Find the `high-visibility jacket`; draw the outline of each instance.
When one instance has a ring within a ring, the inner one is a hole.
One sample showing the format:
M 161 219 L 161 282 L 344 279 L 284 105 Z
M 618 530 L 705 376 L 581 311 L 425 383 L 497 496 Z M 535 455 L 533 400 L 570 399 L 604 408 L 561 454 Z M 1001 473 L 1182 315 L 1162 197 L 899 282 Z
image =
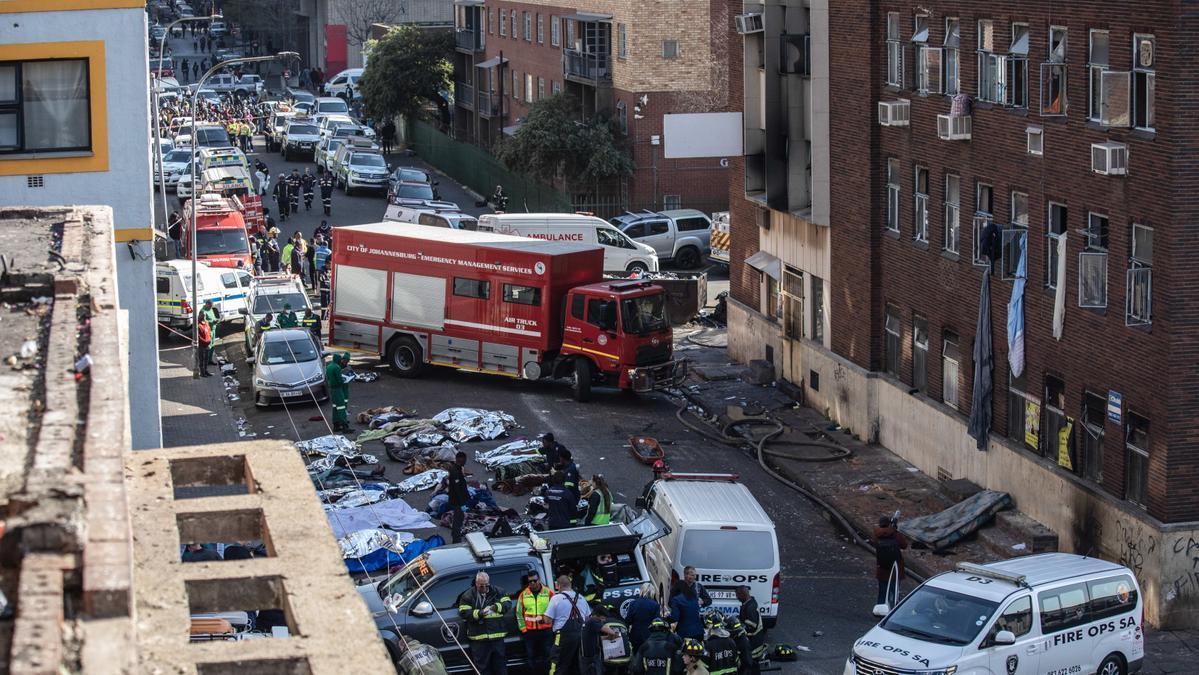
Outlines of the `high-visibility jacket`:
M 490 587 L 485 595 L 481 595 L 473 584 L 458 597 L 458 609 L 460 617 L 465 621 L 467 638 L 472 641 L 485 640 L 502 640 L 508 632 L 504 620 L 504 614 L 512 607 L 511 599 L 498 588 Z M 491 610 L 485 617 L 484 610 Z
M 532 630 L 549 630 L 552 626 L 552 621 L 545 616 L 550 599 L 554 593 L 547 587 L 543 586 L 540 593 L 535 594 L 527 587 L 521 591 L 516 600 L 515 609 L 515 616 L 518 627 L 522 633 Z

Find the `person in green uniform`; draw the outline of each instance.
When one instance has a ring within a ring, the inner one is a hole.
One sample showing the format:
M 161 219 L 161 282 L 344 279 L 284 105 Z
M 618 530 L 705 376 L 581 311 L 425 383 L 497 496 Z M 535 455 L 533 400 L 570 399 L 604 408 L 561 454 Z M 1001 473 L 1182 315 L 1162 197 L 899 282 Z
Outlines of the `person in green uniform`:
M 284 304 L 284 310 L 278 316 L 276 320 L 278 328 L 296 328 L 299 324 L 299 320 L 290 303 Z
M 212 300 L 208 299 L 204 303 L 201 311 L 205 318 L 209 326 L 212 339 L 209 344 L 206 357 L 208 365 L 216 365 L 214 360 L 215 340 L 218 336 L 219 322 L 218 315 Z
M 348 431 L 349 427 L 347 414 L 348 398 L 348 387 L 343 378 L 343 368 L 349 365 L 350 357 L 348 352 L 342 352 L 334 357 L 326 367 L 325 375 L 326 385 L 332 407 L 333 431 Z

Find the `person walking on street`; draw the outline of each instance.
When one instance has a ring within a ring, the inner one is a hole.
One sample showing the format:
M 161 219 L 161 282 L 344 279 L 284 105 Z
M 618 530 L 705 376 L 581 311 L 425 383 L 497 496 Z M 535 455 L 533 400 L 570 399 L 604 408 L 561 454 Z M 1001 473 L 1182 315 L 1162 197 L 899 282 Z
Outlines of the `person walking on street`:
M 556 579 L 556 591 L 547 608 L 547 616 L 552 622 L 552 629 L 556 635 L 551 653 L 550 675 L 578 675 L 580 661 L 579 652 L 583 626 L 592 612 L 586 600 L 572 589 L 570 576 L 562 575 Z
M 315 195 L 316 179 L 310 172 L 309 168 L 305 167 L 304 173 L 301 179 L 301 183 L 306 211 L 311 211 L 312 203 Z
M 285 222 L 289 214 L 291 199 L 289 192 L 289 184 L 286 178 L 287 177 L 280 173 L 276 180 L 273 194 L 275 199 L 280 216 L 280 222 Z
M 651 623 L 649 636 L 636 652 L 629 666 L 632 675 L 677 675 L 682 668 L 679 658 L 679 651 L 684 641 L 672 632 L 665 620 L 658 618 Z M 700 643 L 700 652 L 702 655 L 702 643 Z
M 502 589 L 490 586 L 490 578 L 486 572 L 480 571 L 476 575 L 474 584 L 458 597 L 457 604 L 459 615 L 465 623 L 466 636 L 471 645 L 470 652 L 471 660 L 480 675 L 506 675 L 507 669 L 504 639 L 508 631 L 508 624 L 505 616 L 512 608 L 512 601 Z
M 581 668 L 582 675 L 605 675 L 602 643 L 602 639 L 612 639 L 621 637 L 613 629 L 606 625 L 608 618 L 608 609 L 602 604 L 597 604 L 592 610 L 584 625 L 580 642 Z
M 384 154 L 391 154 L 395 140 L 397 130 L 394 121 L 390 119 L 383 125 L 381 134 L 383 145 L 383 150 Z
M 630 603 L 625 609 L 623 618 L 629 626 L 630 638 L 634 651 L 640 647 L 649 636 L 651 622 L 661 617 L 661 608 L 656 599 L 656 590 L 652 582 L 644 582 L 641 587 L 640 595 Z
M 350 358 L 348 352 L 342 352 L 333 358 L 326 367 L 325 376 L 325 382 L 332 410 L 333 432 L 350 431 L 347 412 L 348 404 L 348 384 L 344 381 L 343 368 L 349 365 Z
M 288 189 L 290 213 L 299 213 L 299 203 L 302 186 L 301 177 L 297 168 L 293 168 L 291 174 L 286 177 Z
M 594 474 L 591 479 L 591 489 L 587 497 L 588 506 L 583 521 L 583 525 L 606 525 L 611 521 L 612 499 L 606 480 L 602 474 Z
M 704 627 L 700 613 L 700 602 L 694 587 L 681 580 L 676 584 L 669 603 L 671 623 L 674 625 L 676 634 L 681 638 L 692 638 L 703 641 L 704 637 Z
M 219 336 L 219 316 L 212 299 L 206 299 L 201 310 L 209 326 L 211 335 L 214 339 Z M 212 356 L 213 349 L 210 348 L 208 362 L 210 366 L 215 364 Z
M 321 175 L 319 179 L 319 184 L 324 211 L 324 215 L 328 216 L 331 215 L 332 198 L 334 187 L 334 179 L 331 171 L 322 171 Z
M 549 657 L 553 640 L 552 621 L 545 616 L 554 593 L 542 584 L 538 571 L 529 572 L 527 585 L 518 595 L 515 602 L 516 623 L 521 632 L 531 672 L 537 675 L 544 675 L 549 672 Z
M 898 597 L 900 583 L 905 577 L 905 568 L 902 550 L 908 549 L 909 543 L 905 536 L 898 531 L 895 517 L 885 516 L 880 517 L 878 524 L 874 531 L 876 555 L 876 578 L 878 585 L 877 604 L 891 606 Z
M 452 543 L 460 543 L 463 538 L 463 522 L 470 498 L 466 476 L 463 468 L 466 462 L 466 453 L 460 451 L 455 454 L 455 459 L 448 469 L 447 482 L 447 504 L 452 513 L 451 518 L 451 531 Z
M 201 377 L 208 377 L 212 375 L 208 370 L 208 364 L 212 342 L 212 337 L 210 327 L 203 313 L 199 313 L 197 317 L 197 326 L 198 346 L 196 355 L 197 363 L 197 369 Z

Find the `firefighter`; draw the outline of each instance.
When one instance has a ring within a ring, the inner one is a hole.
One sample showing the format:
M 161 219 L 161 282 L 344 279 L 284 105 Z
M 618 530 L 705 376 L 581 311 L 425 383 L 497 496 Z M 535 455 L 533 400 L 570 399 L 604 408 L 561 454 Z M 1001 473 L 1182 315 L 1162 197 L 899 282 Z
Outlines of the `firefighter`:
M 704 648 L 703 644 L 692 638 L 687 638 L 684 642 L 681 649 L 685 675 L 709 675 L 709 671 L 703 660 L 704 652 Z
M 675 675 L 680 672 L 679 653 L 682 641 L 678 636 L 671 632 L 668 624 L 662 618 L 655 618 L 650 625 L 650 635 L 638 650 L 630 664 L 630 671 L 635 675 Z
M 290 212 L 290 206 L 291 198 L 289 192 L 289 185 L 284 175 L 280 174 L 277 178 L 273 194 L 276 202 L 280 217 L 280 222 L 285 222 Z
M 302 186 L 302 180 L 297 168 L 293 168 L 291 174 L 286 177 L 286 181 L 288 186 L 289 202 L 291 213 L 299 213 L 299 203 Z
M 739 675 L 756 675 L 759 671 L 758 665 L 752 655 L 752 649 L 747 632 L 738 617 L 730 615 L 725 620 L 725 627 L 736 644 L 740 661 Z
M 327 269 L 320 272 L 319 279 L 319 303 L 322 310 L 321 320 L 328 318 L 328 313 L 327 309 L 331 298 L 331 275 Z
M 312 204 L 314 197 L 316 182 L 316 178 L 311 174 L 307 166 L 301 179 L 301 184 L 303 192 L 304 202 L 306 211 L 311 211 Z
M 507 670 L 504 638 L 507 633 L 505 616 L 512 606 L 511 598 L 501 589 L 490 585 L 490 576 L 481 570 L 476 575 L 474 584 L 459 595 L 457 602 L 459 615 L 465 624 L 465 632 L 470 645 L 470 654 L 473 665 L 481 675 L 506 675 Z
M 257 322 L 256 327 L 260 334 L 261 333 L 270 330 L 275 326 L 273 313 L 269 312 Z
M 748 586 L 742 585 L 737 587 L 735 591 L 737 599 L 741 602 L 738 617 L 749 639 L 751 650 L 751 655 L 755 665 L 765 657 L 768 651 L 767 636 L 756 600 L 752 595 Z
M 343 377 L 343 368 L 349 364 L 350 358 L 348 352 L 342 352 L 331 360 L 326 367 L 325 376 L 326 387 L 332 409 L 333 431 L 350 431 L 347 412 L 348 402 L 348 386 Z
M 725 627 L 723 617 L 717 612 L 713 611 L 708 613 L 704 620 L 707 625 L 707 639 L 703 647 L 707 653 L 706 662 L 710 675 L 736 675 L 740 666 L 740 659 L 737 645 Z
M 305 315 L 301 320 L 301 326 L 309 330 L 317 344 L 320 345 L 322 341 L 322 330 L 321 321 L 318 314 L 312 306 L 306 309 Z
M 319 183 L 325 216 L 331 215 L 331 210 L 332 198 L 334 187 L 334 180 L 331 172 L 325 171 L 322 169 Z
M 546 617 L 549 602 L 554 594 L 551 590 L 543 585 L 536 571 L 531 571 L 528 577 L 528 584 L 517 597 L 515 603 L 515 618 L 522 637 L 531 670 L 538 675 L 543 675 L 549 671 L 549 656 L 553 640 L 552 621 Z

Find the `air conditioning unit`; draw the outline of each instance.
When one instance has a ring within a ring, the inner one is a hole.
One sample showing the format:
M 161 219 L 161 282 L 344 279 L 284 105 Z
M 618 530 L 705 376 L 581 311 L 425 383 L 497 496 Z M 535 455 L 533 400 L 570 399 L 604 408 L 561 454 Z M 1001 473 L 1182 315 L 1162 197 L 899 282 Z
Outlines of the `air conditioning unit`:
M 937 123 L 938 135 L 941 140 L 970 140 L 972 132 L 972 116 L 966 115 L 958 115 L 940 114 L 937 118 Z
M 1114 142 L 1092 143 L 1092 170 L 1096 173 L 1106 175 L 1126 175 L 1127 170 L 1128 152 L 1126 144 Z
M 902 99 L 897 101 L 883 101 L 878 103 L 878 113 L 880 126 L 909 126 L 910 120 L 910 100 Z
M 739 34 L 748 34 L 762 32 L 764 31 L 764 22 L 762 14 L 756 13 L 750 13 L 735 16 L 736 29 Z

